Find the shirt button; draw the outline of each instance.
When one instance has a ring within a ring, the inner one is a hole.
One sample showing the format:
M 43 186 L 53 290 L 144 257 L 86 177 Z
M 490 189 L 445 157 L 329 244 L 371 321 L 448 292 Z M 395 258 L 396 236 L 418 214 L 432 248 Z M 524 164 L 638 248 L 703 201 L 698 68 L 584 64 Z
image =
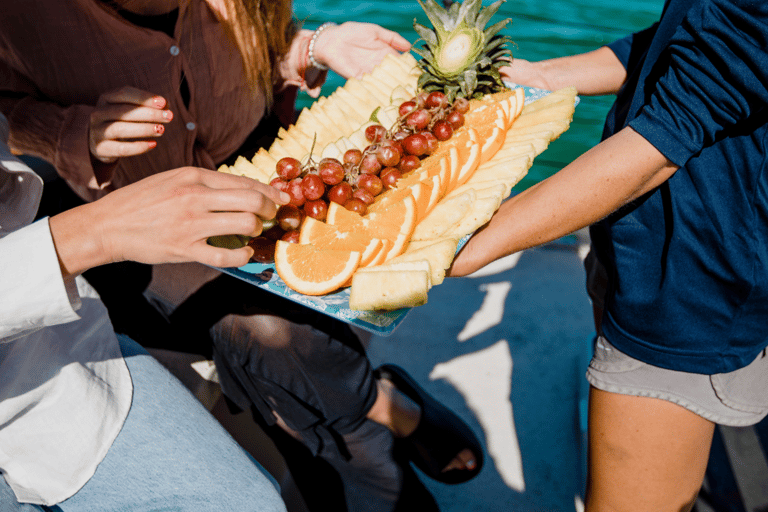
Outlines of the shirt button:
M 191 122 L 187 122 L 186 125 L 187 130 L 192 131 L 196 128 L 196 127 L 195 123 Z
M 173 56 L 178 56 L 180 52 L 180 50 L 178 46 L 174 45 L 170 47 L 170 54 Z

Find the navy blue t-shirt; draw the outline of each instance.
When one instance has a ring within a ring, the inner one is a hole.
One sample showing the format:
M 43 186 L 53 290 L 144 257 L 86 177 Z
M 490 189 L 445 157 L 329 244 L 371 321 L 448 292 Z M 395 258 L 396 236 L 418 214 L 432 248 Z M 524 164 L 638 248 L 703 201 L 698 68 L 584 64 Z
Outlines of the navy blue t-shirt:
M 628 77 L 606 121 L 605 138 L 629 125 L 680 168 L 666 183 L 590 228 L 595 252 L 608 271 L 610 282 L 602 328 L 611 343 L 631 356 L 657 366 L 682 371 L 710 374 L 732 371 L 750 363 L 768 344 L 768 235 L 768 150 L 768 2 L 736 0 L 667 0 L 660 21 L 651 28 L 609 45 L 627 69 Z

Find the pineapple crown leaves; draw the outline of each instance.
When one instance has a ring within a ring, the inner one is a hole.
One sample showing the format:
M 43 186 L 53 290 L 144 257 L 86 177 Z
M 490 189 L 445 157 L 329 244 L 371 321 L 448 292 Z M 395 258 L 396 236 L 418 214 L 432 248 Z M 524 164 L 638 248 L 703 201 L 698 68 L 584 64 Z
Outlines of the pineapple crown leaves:
M 512 56 L 506 45 L 511 42 L 510 37 L 497 35 L 511 20 L 505 19 L 489 27 L 485 26 L 499 9 L 505 0 L 500 0 L 482 9 L 482 0 L 466 0 L 461 3 L 455 1 L 447 11 L 434 0 L 418 0 L 434 28 L 432 30 L 414 21 L 414 29 L 425 44 L 420 48 L 411 48 L 421 59 L 419 63 L 422 73 L 417 86 L 426 90 L 444 90 L 448 96 L 460 95 L 472 97 L 499 90 L 504 87 L 498 69 L 507 64 Z

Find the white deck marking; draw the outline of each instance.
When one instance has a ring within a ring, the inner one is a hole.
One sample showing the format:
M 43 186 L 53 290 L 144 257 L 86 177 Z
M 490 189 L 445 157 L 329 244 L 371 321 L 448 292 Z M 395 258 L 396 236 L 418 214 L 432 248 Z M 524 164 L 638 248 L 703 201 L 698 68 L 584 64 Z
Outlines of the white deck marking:
M 508 282 L 488 283 L 480 285 L 479 289 L 487 294 L 486 295 L 480 309 L 473 314 L 457 337 L 459 342 L 465 341 L 501 323 L 503 319 L 504 307 L 507 295 L 512 285 Z
M 503 481 L 515 491 L 523 492 L 525 488 L 521 454 L 514 423 L 512 406 L 510 399 L 513 362 L 507 340 L 501 340 L 493 345 L 480 351 L 461 356 L 435 366 L 430 375 L 430 380 L 443 379 L 447 381 L 462 395 L 483 429 L 486 439 L 486 449 Z

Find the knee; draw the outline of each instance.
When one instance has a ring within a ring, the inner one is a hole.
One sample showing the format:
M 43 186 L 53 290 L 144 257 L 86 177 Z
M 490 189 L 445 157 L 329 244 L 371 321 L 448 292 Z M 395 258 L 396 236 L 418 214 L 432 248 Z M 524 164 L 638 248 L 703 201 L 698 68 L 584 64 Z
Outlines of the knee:
M 295 332 L 302 327 L 283 318 L 267 313 L 261 312 L 257 314 L 230 314 L 223 318 L 214 328 L 214 336 L 217 342 L 222 342 L 239 352 L 246 353 L 257 347 L 268 348 L 274 350 L 284 350 L 292 346 L 293 341 L 299 337 L 299 333 Z

